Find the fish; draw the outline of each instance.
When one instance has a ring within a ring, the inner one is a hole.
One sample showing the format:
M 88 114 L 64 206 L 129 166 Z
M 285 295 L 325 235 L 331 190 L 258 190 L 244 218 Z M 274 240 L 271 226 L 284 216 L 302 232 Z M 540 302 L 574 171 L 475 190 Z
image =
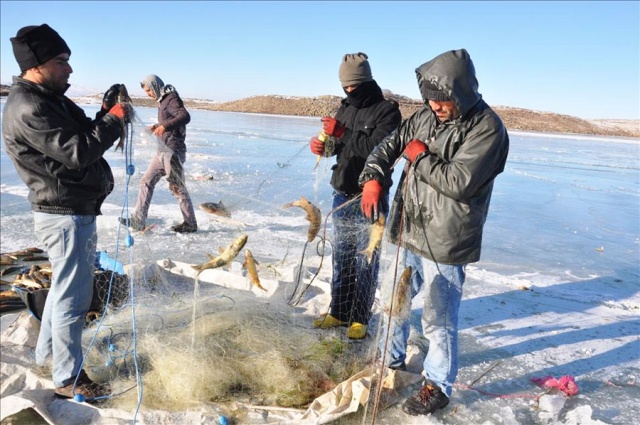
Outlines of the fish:
M 36 289 L 43 289 L 44 285 L 40 282 L 34 279 L 33 276 L 25 274 L 19 274 L 13 281 L 12 285 L 16 286 L 21 287 Z
M 391 317 L 406 318 L 410 314 L 411 308 L 411 283 L 412 267 L 408 266 L 404 270 L 396 286 L 392 297 L 391 304 L 384 307 L 384 312 Z
M 225 217 L 230 217 L 231 215 L 226 207 L 220 199 L 219 203 L 210 202 L 206 202 L 199 205 L 200 209 L 208 213 Z
M 308 232 L 308 243 L 314 240 L 320 228 L 322 219 L 321 213 L 320 209 L 307 200 L 304 196 L 301 196 L 301 199 L 284 205 L 282 208 L 299 207 L 305 210 L 307 214 L 306 219 L 310 222 L 310 226 Z
M 34 254 L 41 254 L 45 252 L 42 249 L 34 247 L 30 247 L 22 250 L 3 254 L 3 256 L 6 255 L 10 256 L 11 258 L 18 259 L 18 257 L 30 256 Z
M 52 275 L 52 271 L 51 264 L 49 263 L 45 263 L 38 265 L 38 271 L 46 274 L 50 276 Z
M 242 249 L 246 243 L 248 238 L 246 234 L 243 234 L 237 238 L 225 249 L 217 256 L 208 255 L 210 261 L 197 265 L 193 265 L 192 268 L 198 271 L 198 276 L 203 271 L 207 269 L 211 269 L 220 267 L 230 263 L 238 254 Z
M 242 267 L 246 269 L 251 282 L 258 288 L 264 291 L 267 291 L 260 283 L 259 277 L 257 271 L 256 264 L 257 264 L 255 260 L 252 255 L 251 251 L 248 248 L 245 252 L 245 261 Z
M 51 277 L 45 273 L 39 270 L 38 270 L 31 273 L 27 276 L 39 284 L 44 288 L 50 288 L 51 286 Z
M 9 290 L 0 291 L 0 302 L 13 301 L 20 300 L 20 295 L 19 297 L 18 293 L 11 289 Z
M 317 139 L 321 142 L 325 144 L 328 139 L 328 135 L 323 131 L 321 131 L 318 136 Z M 316 163 L 315 164 L 313 170 L 315 171 L 319 164 L 321 159 L 322 159 L 323 155 L 317 155 Z
M 24 266 L 17 265 L 19 266 L 13 265 L 11 265 L 5 268 L 0 271 L 0 276 L 3 276 L 12 274 L 21 270 L 24 269 Z
M 85 316 L 85 323 L 90 323 L 101 318 L 101 316 L 100 312 L 96 311 L 88 311 Z
M 30 255 L 28 255 L 21 258 L 22 261 L 47 261 L 50 259 L 46 256 Z
M 384 231 L 385 223 L 385 216 L 380 213 L 378 220 L 371 225 L 369 237 L 369 242 L 367 248 L 359 253 L 366 255 L 369 264 L 371 263 L 375 250 L 380 247 Z
M 0 312 L 4 313 L 7 312 L 22 309 L 26 307 L 25 303 L 22 300 L 18 294 L 13 290 L 0 291 Z
M 132 101 L 124 84 L 120 84 L 117 97 L 117 102 L 123 105 L 128 111 L 130 121 L 133 117 L 133 110 L 131 106 Z M 124 144 L 128 137 L 129 133 L 129 129 L 128 122 L 125 121 L 122 130 L 119 141 L 115 148 L 115 152 L 119 149 L 124 152 Z

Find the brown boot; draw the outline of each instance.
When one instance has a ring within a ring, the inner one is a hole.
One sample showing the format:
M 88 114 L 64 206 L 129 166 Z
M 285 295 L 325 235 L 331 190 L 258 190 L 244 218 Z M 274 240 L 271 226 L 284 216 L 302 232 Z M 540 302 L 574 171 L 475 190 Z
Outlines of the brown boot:
M 56 388 L 55 393 L 56 397 L 68 399 L 73 398 L 77 401 L 96 402 L 104 398 L 110 394 L 110 389 L 108 385 L 95 383 L 88 376 L 84 370 L 81 370 L 79 374 L 76 382 L 72 382 L 66 386 Z
M 402 406 L 402 410 L 409 415 L 428 415 L 439 409 L 441 409 L 448 405 L 449 399 L 435 383 L 427 380 L 424 386 L 406 400 Z

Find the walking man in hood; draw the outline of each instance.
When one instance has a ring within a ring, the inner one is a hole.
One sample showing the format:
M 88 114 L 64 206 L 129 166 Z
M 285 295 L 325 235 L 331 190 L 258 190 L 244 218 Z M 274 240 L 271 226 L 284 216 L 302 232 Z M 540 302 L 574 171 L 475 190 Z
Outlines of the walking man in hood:
M 135 211 L 130 219 L 121 218 L 122 223 L 131 227 L 135 230 L 143 230 L 145 225 L 155 186 L 162 176 L 167 176 L 170 191 L 177 197 L 183 218 L 183 223 L 170 227 L 173 231 L 181 233 L 192 233 L 197 231 L 197 223 L 192 202 L 184 180 L 184 172 L 183 165 L 186 160 L 186 126 L 190 121 L 190 114 L 186 109 L 182 100 L 172 85 L 165 85 L 157 75 L 150 74 L 141 82 L 141 86 L 148 96 L 154 99 L 159 103 L 158 116 L 158 123 L 147 127 L 158 139 L 158 149 L 142 178 Z
M 458 315 L 467 264 L 480 260 L 483 227 L 486 220 L 495 178 L 504 170 L 509 146 L 507 131 L 500 118 L 485 102 L 479 92 L 474 65 L 467 51 L 463 49 L 442 53 L 416 69 L 417 81 L 425 105 L 401 125 L 397 132 L 384 140 L 370 155 L 360 177 L 363 193 L 361 204 L 363 213 L 370 218 L 380 209 L 380 191 L 389 183 L 392 166 L 402 156 L 406 162 L 391 209 L 387 230 L 390 241 L 402 248 L 402 264 L 412 267 L 411 299 L 426 285 L 422 321 L 424 335 L 430 344 L 423 365 L 426 381 L 420 389 L 403 403 L 402 409 L 410 415 L 426 415 L 444 407 L 449 403 L 458 369 Z M 380 350 L 389 368 L 404 369 L 410 325 L 408 320 L 392 317 L 383 326 Z

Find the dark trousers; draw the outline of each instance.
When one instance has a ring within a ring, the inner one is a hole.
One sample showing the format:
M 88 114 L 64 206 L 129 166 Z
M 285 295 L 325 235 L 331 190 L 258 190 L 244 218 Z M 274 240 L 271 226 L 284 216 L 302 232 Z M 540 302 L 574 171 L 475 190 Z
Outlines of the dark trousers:
M 359 199 L 350 204 L 335 211 L 332 216 L 334 233 L 332 296 L 330 310 L 331 315 L 343 321 L 367 324 L 371 316 L 371 310 L 374 302 L 377 283 L 379 264 L 379 249 L 373 254 L 371 264 L 363 253 L 369 243 L 369 233 L 371 225 L 361 212 Z M 339 193 L 333 193 L 333 209 L 339 207 L 352 199 Z

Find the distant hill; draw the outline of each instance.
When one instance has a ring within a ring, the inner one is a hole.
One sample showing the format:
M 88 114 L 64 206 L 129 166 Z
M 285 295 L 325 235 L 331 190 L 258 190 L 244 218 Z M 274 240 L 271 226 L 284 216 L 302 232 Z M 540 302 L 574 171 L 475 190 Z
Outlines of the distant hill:
M 573 116 L 518 108 L 492 105 L 493 109 L 499 114 L 508 129 L 513 130 L 538 132 L 543 133 L 559 133 L 640 138 L 640 120 L 585 120 Z M 320 117 L 334 114 L 340 105 L 341 97 L 335 96 L 302 97 L 271 95 L 265 96 L 256 96 L 228 102 L 216 102 L 198 99 L 184 99 L 185 104 L 188 108 L 220 111 L 316 117 Z M 423 105 L 421 101 L 413 99 L 384 90 L 385 97 L 398 101 L 404 120 L 410 116 Z M 133 98 L 134 106 L 156 107 L 157 103 L 150 98 Z M 98 103 L 102 100 L 97 96 L 73 99 L 79 103 Z M 8 92 L 8 86 L 0 85 L 0 96 L 6 96 Z
M 640 120 L 586 120 L 571 116 L 512 107 L 494 106 L 493 108 L 500 116 L 508 129 L 513 130 L 549 133 L 562 133 L 627 137 L 640 137 Z M 245 112 L 284 115 L 311 116 L 319 117 L 334 114 L 339 107 L 341 98 L 337 96 L 301 97 L 272 96 L 256 96 L 229 102 L 219 103 L 184 102 L 194 108 L 220 111 Z M 395 99 L 399 104 L 403 119 L 410 117 L 413 113 L 423 106 L 423 102 L 392 94 L 387 92 L 384 96 Z

